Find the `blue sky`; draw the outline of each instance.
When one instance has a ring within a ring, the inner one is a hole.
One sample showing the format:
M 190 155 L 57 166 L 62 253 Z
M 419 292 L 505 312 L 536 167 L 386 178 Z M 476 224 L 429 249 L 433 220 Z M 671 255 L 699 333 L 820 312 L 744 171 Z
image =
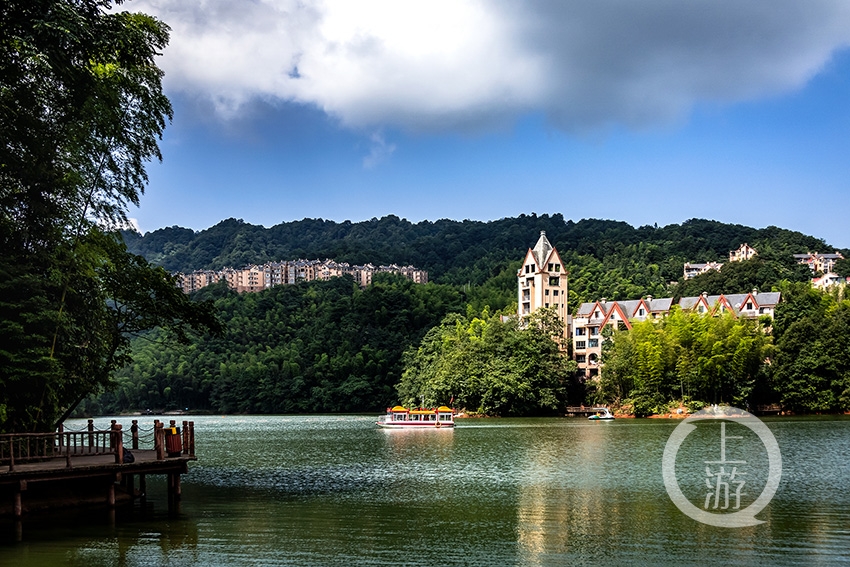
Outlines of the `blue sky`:
M 129 211 L 143 232 L 174 225 L 201 230 L 231 216 L 266 226 L 307 217 L 357 221 L 392 214 L 414 221 L 444 218 L 490 220 L 526 213 L 562 213 L 569 219 L 600 218 L 663 225 L 700 217 L 757 227 L 774 225 L 814 235 L 837 247 L 850 248 L 850 6 L 843 0 L 790 1 L 646 0 L 640 3 L 611 0 L 588 2 L 529 0 L 521 13 L 489 0 L 416 2 L 255 0 L 247 4 L 218 0 L 190 3 L 173 0 L 138 0 L 125 6 L 157 15 L 172 27 L 172 39 L 160 62 L 176 115 L 161 144 L 165 161 L 149 166 L 150 182 L 140 208 Z

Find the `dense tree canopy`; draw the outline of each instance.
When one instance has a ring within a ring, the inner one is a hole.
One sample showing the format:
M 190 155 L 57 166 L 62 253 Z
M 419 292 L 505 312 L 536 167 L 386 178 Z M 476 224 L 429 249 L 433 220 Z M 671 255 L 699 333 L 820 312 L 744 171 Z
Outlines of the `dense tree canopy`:
M 756 389 L 767 381 L 764 365 L 773 352 L 772 342 L 759 321 L 735 318 L 730 312 L 715 317 L 675 310 L 670 316 L 663 319 L 634 322 L 632 330 L 614 332 L 603 349 L 601 374 L 596 393 L 598 400 L 630 405 L 637 415 L 660 414 L 671 400 L 717 403 L 723 402 L 742 407 L 748 406 Z
M 138 203 L 146 178 L 144 163 L 160 156 L 157 143 L 172 109 L 161 88 L 161 75 L 154 58 L 167 42 L 168 28 L 147 15 L 109 12 L 115 2 L 104 0 L 6 0 L 0 7 L 0 176 L 0 333 L 5 338 L 0 354 L 0 430 L 49 430 L 81 397 L 108 383 L 111 371 L 126 364 L 130 335 L 152 325 L 163 325 L 183 335 L 185 323 L 200 329 L 217 326 L 209 307 L 197 306 L 174 290 L 174 281 L 164 270 L 151 266 L 144 258 L 129 254 L 119 237 L 110 231 L 124 222 L 127 204 Z
M 214 298 L 216 308 L 227 327 L 223 337 L 200 338 L 188 346 L 160 344 L 158 330 L 137 340 L 133 362 L 117 374 L 116 387 L 95 402 L 89 402 L 88 411 L 113 411 L 133 408 L 210 410 L 219 413 L 274 413 L 375 411 L 395 402 L 394 386 L 402 373 L 401 354 L 417 342 L 448 313 L 464 309 L 465 301 L 460 291 L 436 284 L 417 285 L 399 276 L 379 274 L 372 285 L 361 290 L 350 277 L 276 287 L 258 294 L 237 295 L 222 283 L 202 289 L 200 298 Z
M 821 412 L 850 411 L 850 300 L 845 299 L 841 290 L 825 294 L 815 290 L 805 284 L 792 285 L 784 285 L 785 303 L 776 321 L 777 353 L 773 367 L 775 388 L 783 405 L 790 410 L 800 412 Z
M 357 223 L 310 219 L 283 223 L 267 229 L 230 218 L 202 232 L 176 227 L 157 230 L 143 236 L 129 231 L 124 235 L 130 250 L 172 271 L 188 271 L 298 258 L 331 258 L 344 263 L 411 264 L 428 271 L 431 281 L 459 286 L 483 295 L 475 306 L 502 309 L 516 298 L 515 278 L 517 266 L 542 229 L 558 249 L 570 273 L 570 304 L 573 310 L 580 303 L 601 298 L 632 299 L 648 294 L 659 296 L 749 292 L 754 286 L 766 290 L 783 278 L 798 281 L 808 277 L 804 267 L 795 267 L 790 254 L 830 248 L 820 239 L 776 227 L 761 229 L 697 219 L 664 227 L 634 227 L 622 222 L 588 219 L 566 222 L 562 215 L 529 215 L 488 222 L 443 220 L 414 223 L 392 216 Z M 759 250 L 758 260 L 744 268 L 732 267 L 722 275 L 709 275 L 707 280 L 698 279 L 679 289 L 670 282 L 681 282 L 684 262 L 726 261 L 728 253 L 746 241 Z
M 548 309 L 537 310 L 526 326 L 519 326 L 515 316 L 504 321 L 499 315 L 491 315 L 486 309 L 480 316 L 451 314 L 429 332 L 417 348 L 406 353 L 405 369 L 398 387 L 399 397 L 404 404 L 419 405 L 452 404 L 475 412 L 501 416 L 551 414 L 563 409 L 576 366 L 560 349 L 554 338 L 562 335 L 563 325 Z

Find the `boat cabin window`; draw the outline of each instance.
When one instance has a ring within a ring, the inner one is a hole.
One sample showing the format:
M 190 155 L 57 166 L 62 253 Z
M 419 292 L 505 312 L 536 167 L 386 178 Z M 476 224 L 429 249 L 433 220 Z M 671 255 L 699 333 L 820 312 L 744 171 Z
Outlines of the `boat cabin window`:
M 397 414 L 393 414 L 393 420 L 396 421 L 406 421 L 406 414 L 400 413 L 395 413 Z

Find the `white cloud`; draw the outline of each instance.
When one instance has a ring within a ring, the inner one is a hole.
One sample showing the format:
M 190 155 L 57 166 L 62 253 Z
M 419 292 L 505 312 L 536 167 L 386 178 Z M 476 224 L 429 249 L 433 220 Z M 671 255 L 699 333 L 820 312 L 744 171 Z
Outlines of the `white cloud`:
M 396 145 L 391 143 L 387 143 L 382 133 L 376 132 L 370 136 L 371 145 L 369 154 L 363 160 L 363 166 L 367 169 L 372 169 L 385 160 L 389 158 L 396 149 Z
M 833 52 L 850 44 L 850 4 L 844 0 L 689 0 L 593 0 L 528 0 L 519 4 L 489 0 L 431 0 L 427 2 L 388 0 L 251 0 L 137 0 L 129 8 L 156 14 L 174 29 L 162 63 L 168 89 L 208 96 L 222 116 L 234 115 L 252 98 L 312 104 L 352 127 L 380 128 L 386 125 L 420 131 L 486 129 L 509 123 L 524 112 L 542 112 L 561 129 L 573 132 L 616 123 L 636 127 L 677 119 L 699 101 L 733 101 L 768 95 L 801 86 L 826 64 Z

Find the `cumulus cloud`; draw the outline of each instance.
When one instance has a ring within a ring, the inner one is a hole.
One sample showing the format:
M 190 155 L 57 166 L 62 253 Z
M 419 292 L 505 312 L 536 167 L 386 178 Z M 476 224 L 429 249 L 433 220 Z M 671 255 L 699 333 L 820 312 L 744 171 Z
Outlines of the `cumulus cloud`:
M 168 89 L 208 97 L 222 116 L 232 116 L 254 98 L 314 105 L 348 126 L 373 129 L 388 126 L 420 131 L 487 129 L 507 124 L 523 113 L 539 112 L 564 131 L 579 131 L 615 124 L 637 127 L 667 122 L 685 114 L 697 101 L 742 101 L 800 87 L 827 63 L 834 52 L 850 44 L 850 4 L 844 0 L 689 0 L 593 0 L 529 0 L 519 3 L 490 0 L 431 0 L 423 2 L 388 0 L 253 0 L 245 3 L 228 0 L 137 0 L 129 7 L 157 15 L 172 27 L 172 39 L 162 61 Z

